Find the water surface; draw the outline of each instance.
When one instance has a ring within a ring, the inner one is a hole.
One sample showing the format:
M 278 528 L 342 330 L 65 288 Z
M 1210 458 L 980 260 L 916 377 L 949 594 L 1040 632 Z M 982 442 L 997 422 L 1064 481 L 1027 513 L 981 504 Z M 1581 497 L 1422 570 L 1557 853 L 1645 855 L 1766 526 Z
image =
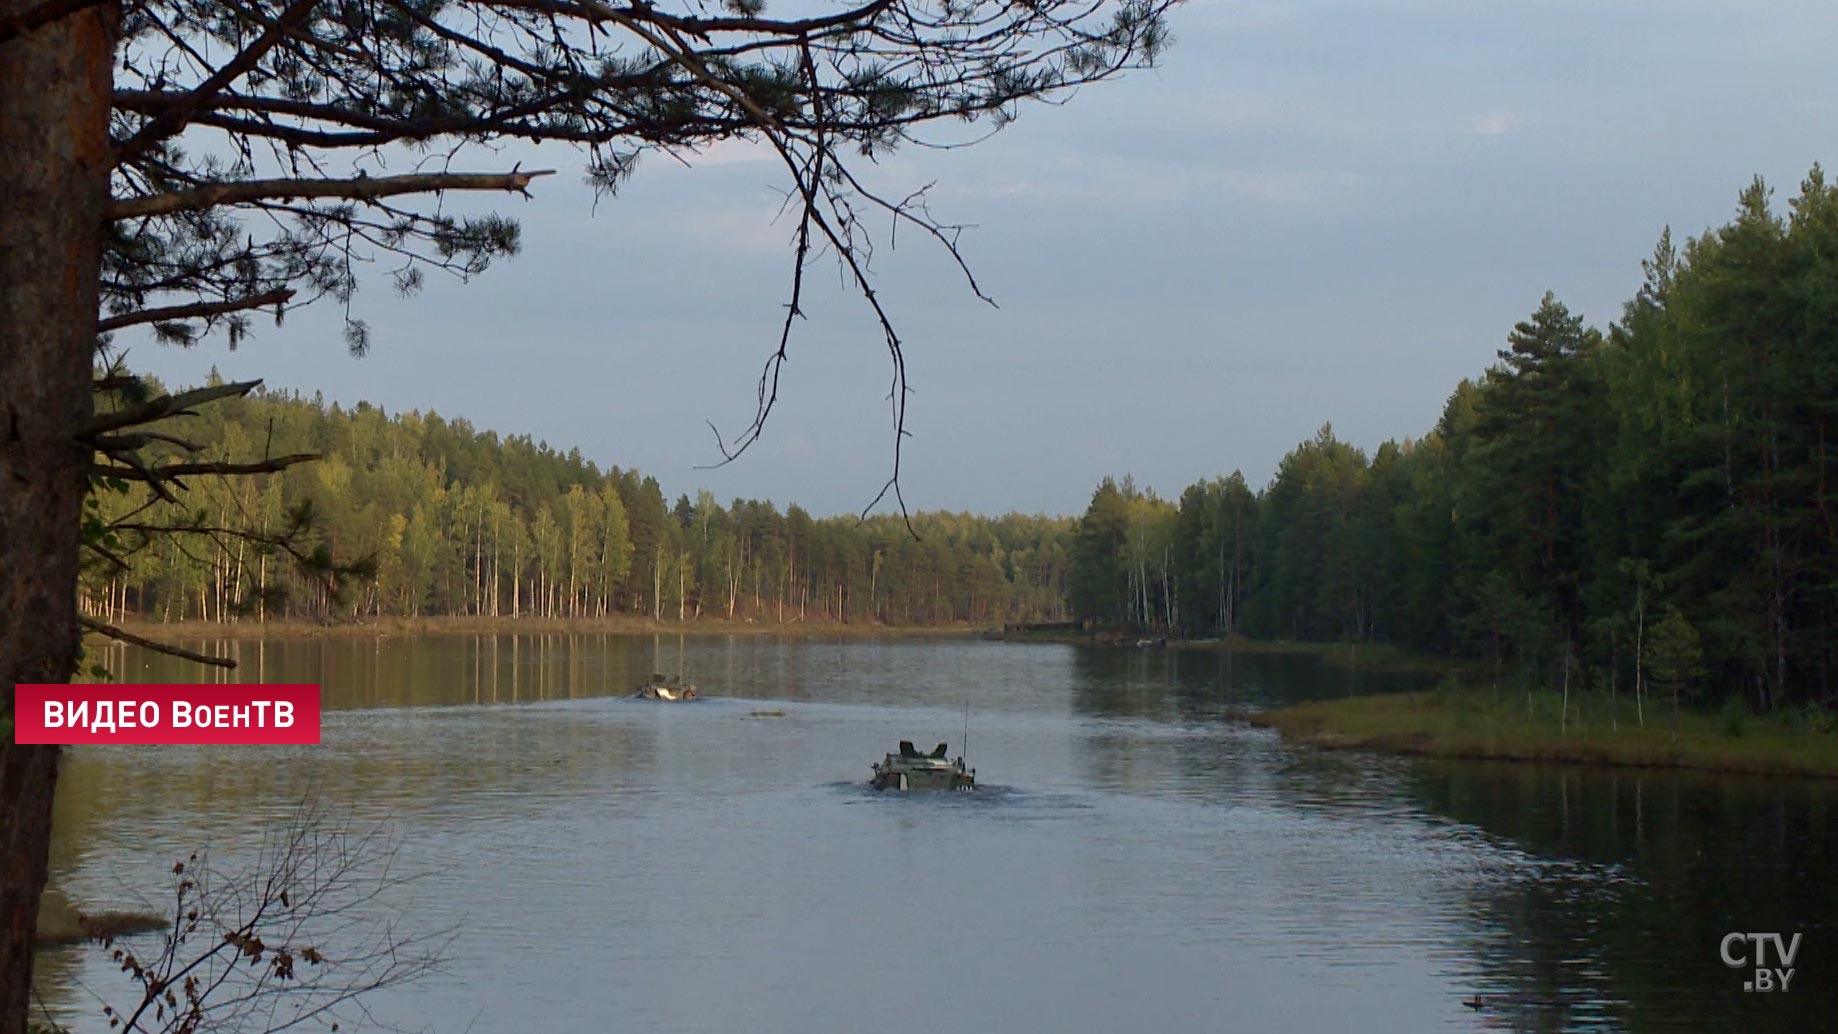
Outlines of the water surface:
M 955 640 L 824 641 L 759 637 L 429 636 L 229 643 L 247 680 L 322 682 L 326 691 L 324 744 L 309 748 L 80 748 L 68 755 L 59 803 L 53 879 L 81 902 L 126 906 L 169 885 L 171 862 L 203 847 L 219 865 L 250 855 L 262 824 L 285 816 L 309 793 L 397 836 L 401 870 L 431 873 L 374 903 L 407 933 L 454 930 L 441 972 L 368 999 L 377 1021 L 437 1031 L 825 1032 L 924 1024 L 960 1031 L 1795 1031 L 1829 1029 L 1838 1012 L 1832 786 L 1823 782 L 1418 760 L 1298 750 L 1226 718 L 1231 709 L 1403 686 L 1294 658 Z M 970 795 L 879 795 L 865 788 L 869 764 L 902 738 L 959 749 L 967 727 L 980 790 Z M 124 979 L 95 954 L 58 950 L 43 959 L 48 1005 L 78 1030 L 105 1030 L 97 1000 L 126 1000 Z M 1727 931 L 1803 932 L 1791 993 L 1755 996 L 1716 954 Z M 127 681 L 186 681 L 212 677 L 182 663 L 120 648 L 105 659 Z M 707 695 L 675 706 L 624 698 L 649 673 L 685 674 Z M 1474 993 L 1497 996 L 1479 1013 L 1461 1003 Z

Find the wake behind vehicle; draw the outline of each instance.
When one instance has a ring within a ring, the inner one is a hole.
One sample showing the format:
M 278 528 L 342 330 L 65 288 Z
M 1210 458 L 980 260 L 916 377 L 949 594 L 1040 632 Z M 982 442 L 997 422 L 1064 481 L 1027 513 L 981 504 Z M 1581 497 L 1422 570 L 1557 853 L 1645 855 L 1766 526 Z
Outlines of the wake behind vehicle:
M 975 786 L 975 770 L 967 767 L 964 757 L 947 760 L 948 744 L 940 743 L 929 755 L 920 752 L 911 742 L 902 740 L 899 745 L 899 752 L 886 754 L 883 761 L 873 764 L 871 786 L 877 790 L 970 790 Z

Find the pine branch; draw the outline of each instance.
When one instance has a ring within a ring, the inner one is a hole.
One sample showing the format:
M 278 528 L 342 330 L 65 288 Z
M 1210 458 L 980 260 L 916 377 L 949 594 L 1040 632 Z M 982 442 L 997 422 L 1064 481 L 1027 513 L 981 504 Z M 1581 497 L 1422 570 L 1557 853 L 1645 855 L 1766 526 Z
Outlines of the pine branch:
M 112 551 L 96 542 L 85 541 L 82 545 L 111 563 L 117 570 L 125 573 L 131 571 L 131 567 L 127 561 Z
M 280 305 L 294 297 L 295 290 L 282 288 L 230 301 L 181 305 L 139 310 L 105 318 L 98 322 L 97 333 L 107 332 L 134 325 L 217 315 L 270 305 Z
M 873 0 L 861 6 L 817 17 L 785 20 L 746 16 L 703 17 L 674 15 L 646 4 L 632 4 L 631 15 L 641 21 L 704 39 L 715 33 L 741 33 L 788 38 L 805 38 L 835 29 L 869 26 L 877 16 L 894 6 L 895 0 Z M 491 0 L 494 7 L 528 10 L 558 17 L 571 17 L 622 22 L 607 5 L 576 0 Z
M 85 628 L 117 640 L 146 648 L 159 653 L 208 665 L 230 669 L 237 667 L 239 663 L 234 659 L 196 652 L 175 645 L 158 642 L 125 631 L 118 627 L 84 615 L 79 615 L 78 621 Z
M 112 455 L 117 453 L 134 451 L 157 442 L 164 442 L 178 447 L 188 453 L 196 453 L 202 450 L 202 445 L 178 437 L 157 432 L 146 431 L 120 435 L 96 435 L 89 440 L 98 450 Z
M 252 68 L 318 4 L 321 0 L 296 0 L 274 21 L 269 23 L 259 37 L 235 57 L 184 97 L 181 101 L 148 121 L 129 139 L 116 148 L 115 161 L 119 164 L 136 158 L 156 142 L 182 131 L 190 115 Z
M 324 457 L 320 454 L 293 454 L 250 463 L 204 462 L 178 463 L 155 467 L 149 467 L 143 464 L 125 467 L 106 464 L 92 464 L 92 474 L 101 477 L 116 477 L 157 485 L 180 477 L 201 476 L 232 476 L 279 472 L 297 464 L 318 461 Z M 117 456 L 124 462 L 133 463 L 133 457 Z
M 243 382 L 233 382 L 193 389 L 174 395 L 161 396 L 141 404 L 98 416 L 78 434 L 78 438 L 93 440 L 95 436 L 123 428 L 152 422 L 176 415 L 190 415 L 190 408 L 221 398 L 246 395 L 261 384 L 260 379 Z
M 262 200 L 328 198 L 359 201 L 399 195 L 457 190 L 504 190 L 525 193 L 533 178 L 553 174 L 554 169 L 503 173 L 442 173 L 344 179 L 280 179 L 225 182 L 162 194 L 112 200 L 107 210 L 107 219 L 116 220 L 162 215 Z
M 305 146 L 330 148 L 370 146 L 394 142 L 423 140 L 438 136 L 472 134 L 525 135 L 533 129 L 519 120 L 547 114 L 577 98 L 558 92 L 526 103 L 479 112 L 463 112 L 434 116 L 394 117 L 356 110 L 344 105 L 277 97 L 230 94 L 217 97 L 190 116 L 191 123 Z M 188 94 L 172 91 L 115 90 L 112 101 L 117 108 L 156 116 L 183 103 Z M 542 139 L 583 143 L 607 142 L 633 131 L 629 126 L 574 130 L 555 123 L 539 127 Z M 655 81 L 655 75 L 648 73 L 597 80 L 602 90 L 636 88 Z M 274 115 L 299 119 L 303 124 L 284 124 L 267 120 Z M 347 131 L 333 131 L 314 127 L 328 125 L 354 127 Z M 248 113 L 253 118 L 242 118 L 224 112 Z
M 182 505 L 165 480 L 154 473 L 144 460 L 132 453 L 112 454 L 112 458 L 127 466 L 113 467 L 101 464 L 92 464 L 91 476 L 115 477 L 139 481 L 148 485 L 154 494 L 161 500 L 174 505 Z
M 193 125 L 215 128 L 237 137 L 261 138 L 305 148 L 365 148 L 394 143 L 426 140 L 438 136 L 475 134 L 482 138 L 493 136 L 527 136 L 533 129 L 518 124 L 512 114 L 444 119 L 407 120 L 392 122 L 389 129 L 333 131 L 235 117 L 212 111 L 195 113 L 189 121 Z M 609 143 L 635 131 L 627 127 L 592 130 L 577 130 L 551 126 L 543 126 L 536 130 L 544 140 L 586 144 Z

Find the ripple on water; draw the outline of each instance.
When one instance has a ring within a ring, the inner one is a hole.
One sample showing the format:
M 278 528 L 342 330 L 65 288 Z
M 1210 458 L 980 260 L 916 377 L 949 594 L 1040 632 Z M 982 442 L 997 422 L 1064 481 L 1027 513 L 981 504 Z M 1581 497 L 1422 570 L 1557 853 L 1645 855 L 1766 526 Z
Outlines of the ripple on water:
M 56 878 L 79 894 L 111 902 L 126 888 L 156 887 L 202 838 L 226 865 L 248 855 L 251 831 L 315 791 L 400 837 L 403 866 L 431 875 L 376 902 L 415 929 L 455 931 L 446 976 L 374 1000 L 377 1017 L 419 1028 L 815 1031 L 879 1029 L 890 1016 L 946 1017 L 961 1030 L 1326 1031 L 1470 1030 L 1490 1021 L 1506 1029 L 1797 1029 L 1738 1021 L 1753 1015 L 1676 945 L 1703 932 L 1680 924 L 1631 934 L 1713 903 L 1685 858 L 1713 857 L 1720 880 L 1760 880 L 1785 867 L 1770 844 L 1801 843 L 1822 863 L 1811 797 L 1740 808 L 1677 782 L 1553 782 L 1543 775 L 1299 749 L 1225 718 L 1232 705 L 1345 691 L 1316 684 L 1319 669 L 1205 655 L 974 643 L 893 644 L 579 637 L 561 643 L 487 644 L 452 639 L 376 646 L 387 684 L 327 686 L 336 707 L 401 699 L 414 707 L 331 710 L 320 748 L 76 750 L 66 766 Z M 962 745 L 966 706 L 977 791 L 963 794 L 880 794 L 867 787 L 868 766 L 901 739 Z M 1690 843 L 1694 831 L 1751 815 L 1787 815 L 1796 825 L 1776 840 L 1749 834 L 1741 857 Z M 680 665 L 708 696 L 671 706 L 628 699 L 617 688 Z M 49 997 L 67 1011 L 84 985 L 113 986 L 106 964 L 76 962 Z M 1831 901 L 1834 865 L 1817 864 L 1796 879 Z M 1477 1014 L 1459 1002 L 1475 992 L 1528 995 Z M 313 682 L 323 671 L 269 667 L 267 677 Z M 1780 883 L 1757 883 L 1753 900 L 1785 894 Z M 464 666 L 443 661 L 440 649 L 465 649 Z

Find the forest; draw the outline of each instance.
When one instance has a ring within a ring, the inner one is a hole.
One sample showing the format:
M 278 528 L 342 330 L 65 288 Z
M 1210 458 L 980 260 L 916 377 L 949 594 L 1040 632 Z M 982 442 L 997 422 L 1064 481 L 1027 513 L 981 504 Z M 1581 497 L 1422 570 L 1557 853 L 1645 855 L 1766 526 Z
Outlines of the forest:
M 1336 437 L 1330 424 L 1285 456 L 1271 484 L 1255 491 L 1240 474 L 1195 483 L 1170 501 L 1127 480 L 1100 483 L 1077 530 L 1068 588 L 1076 615 L 1170 630 L 1181 635 L 1370 642 L 1483 659 L 1537 681 L 1631 689 L 1713 704 L 1739 699 L 1756 709 L 1832 701 L 1838 630 L 1838 440 L 1838 192 L 1816 165 L 1782 214 L 1759 179 L 1741 193 L 1734 220 L 1676 246 L 1668 229 L 1644 266 L 1644 284 L 1605 333 L 1589 326 L 1550 294 L 1510 332 L 1494 366 L 1456 386 L 1437 422 L 1419 438 L 1385 442 L 1370 454 Z
M 1126 478 L 1103 480 L 1081 518 L 947 514 L 815 518 L 796 505 L 681 495 L 670 503 L 656 479 L 441 417 L 262 391 L 203 407 L 190 430 L 226 457 L 311 452 L 324 459 L 260 476 L 196 482 L 184 534 L 150 534 L 85 573 L 84 608 L 95 616 L 222 621 L 460 615 L 500 617 L 803 620 L 930 624 L 1079 619 L 1182 636 L 1384 643 L 1435 654 L 1478 658 L 1549 683 L 1603 684 L 1706 701 L 1737 697 L 1758 708 L 1831 699 L 1838 630 L 1838 471 L 1827 440 L 1838 428 L 1838 191 L 1815 166 L 1782 214 L 1759 179 L 1741 193 L 1733 221 L 1676 245 L 1668 229 L 1643 267 L 1644 285 L 1604 333 L 1549 295 L 1508 334 L 1494 366 L 1457 385 L 1429 431 L 1367 452 L 1336 437 L 1330 423 L 1285 456 L 1269 484 L 1256 489 L 1240 474 L 1200 481 L 1168 500 Z M 152 502 L 144 485 L 122 482 L 95 503 L 111 528 Z M 286 533 L 285 552 L 229 528 Z M 332 556 L 355 558 L 344 579 L 328 577 Z
M 81 606 L 96 618 L 230 622 L 294 619 L 323 622 L 391 616 L 473 615 L 500 618 L 596 619 L 625 613 L 658 620 L 833 621 L 926 625 L 1062 618 L 1072 519 L 935 513 L 895 516 L 814 518 L 799 506 L 738 499 L 723 507 L 706 491 L 668 501 L 657 480 L 633 470 L 607 469 L 524 436 L 503 436 L 431 413 L 388 413 L 364 402 L 346 409 L 317 397 L 259 391 L 198 407 L 184 432 L 222 459 L 317 454 L 322 459 L 265 474 L 191 480 L 180 518 L 153 522 L 140 514 L 169 512 L 143 483 L 119 480 L 91 497 L 112 544 L 85 569 Z

